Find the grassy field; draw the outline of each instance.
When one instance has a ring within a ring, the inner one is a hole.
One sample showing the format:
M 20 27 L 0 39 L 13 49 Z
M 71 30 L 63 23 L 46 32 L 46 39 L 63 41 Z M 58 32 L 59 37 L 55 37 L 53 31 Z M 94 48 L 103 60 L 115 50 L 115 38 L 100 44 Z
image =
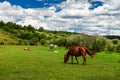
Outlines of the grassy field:
M 29 51 L 24 51 L 24 48 L 29 46 L 0 46 L 0 80 L 120 80 L 120 61 L 119 63 L 120 57 L 120 53 L 118 53 L 106 54 L 105 52 L 97 53 L 97 55 L 92 60 L 87 54 L 87 65 L 81 65 L 82 63 L 82 57 L 80 57 L 78 58 L 79 62 L 79 64 L 70 64 L 70 59 L 67 64 L 63 63 L 64 54 L 68 51 L 66 49 L 62 48 L 57 48 L 54 50 L 49 50 L 49 47 L 47 46 L 30 46 L 31 48 L 33 50 Z M 75 63 L 75 60 L 74 61 Z

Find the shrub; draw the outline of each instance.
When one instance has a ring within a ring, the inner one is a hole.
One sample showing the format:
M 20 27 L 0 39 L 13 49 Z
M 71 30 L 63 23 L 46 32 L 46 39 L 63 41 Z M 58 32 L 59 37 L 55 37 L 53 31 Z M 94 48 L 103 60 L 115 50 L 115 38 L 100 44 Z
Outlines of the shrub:
M 107 39 L 103 37 L 92 36 L 84 35 L 74 35 L 70 36 L 67 40 L 66 48 L 67 46 L 67 48 L 72 45 L 85 46 L 89 48 L 98 52 L 105 50 L 105 46 L 107 41 Z
M 55 44 L 59 45 L 57 46 L 61 46 L 65 47 L 67 40 L 68 39 L 63 38 L 59 38 L 61 39 L 56 40 Z
M 107 42 L 106 49 L 107 52 L 111 52 L 110 53 L 115 51 L 115 45 L 110 41 L 112 40 L 108 40 Z
M 46 40 L 44 39 L 43 39 L 40 41 L 41 45 L 45 45 L 46 44 Z
M 120 53 L 120 42 L 116 47 L 116 52 Z
M 115 45 L 119 43 L 119 39 L 112 39 L 113 44 L 115 44 Z
M 107 44 L 107 39 L 103 37 L 97 37 L 95 41 L 94 39 L 95 44 L 93 44 L 94 51 L 95 50 L 98 52 L 105 50 L 106 42 Z

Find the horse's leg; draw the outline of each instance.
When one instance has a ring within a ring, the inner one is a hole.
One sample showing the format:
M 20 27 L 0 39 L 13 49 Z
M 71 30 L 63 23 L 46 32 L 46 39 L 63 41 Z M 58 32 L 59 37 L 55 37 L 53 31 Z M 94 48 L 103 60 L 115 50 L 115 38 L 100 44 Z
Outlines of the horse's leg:
M 76 56 L 75 57 L 78 65 L 78 61 Z
M 73 55 L 71 55 L 71 63 L 73 63 Z
M 86 64 L 86 57 L 83 55 L 82 54 L 83 60 L 83 65 Z

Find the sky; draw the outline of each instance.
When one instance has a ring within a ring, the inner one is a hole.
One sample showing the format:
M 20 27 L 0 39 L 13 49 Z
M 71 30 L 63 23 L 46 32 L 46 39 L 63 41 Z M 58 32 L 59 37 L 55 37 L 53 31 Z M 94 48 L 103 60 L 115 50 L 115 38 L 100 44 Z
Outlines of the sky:
M 25 25 L 31 25 L 37 29 L 40 27 L 43 27 L 44 29 L 51 30 L 65 31 L 82 33 L 92 35 L 96 35 L 94 34 L 101 35 L 115 35 L 120 36 L 120 0 L 0 0 L 0 20 L 3 20 L 4 22 L 8 22 L 10 21 L 24 26 Z

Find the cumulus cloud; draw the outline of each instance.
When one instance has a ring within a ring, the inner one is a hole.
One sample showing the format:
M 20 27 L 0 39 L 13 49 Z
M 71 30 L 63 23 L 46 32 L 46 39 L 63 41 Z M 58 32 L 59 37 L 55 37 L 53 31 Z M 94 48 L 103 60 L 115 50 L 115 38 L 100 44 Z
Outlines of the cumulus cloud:
M 74 32 L 74 31 L 82 33 L 94 34 L 96 33 L 102 35 L 120 35 L 120 1 L 118 0 L 100 0 L 98 1 L 102 1 L 104 4 L 92 10 L 89 9 L 91 5 L 88 1 L 88 0 L 67 0 L 67 1 L 60 4 L 55 5 L 48 8 L 31 8 L 25 9 L 19 6 L 13 5 L 12 6 L 9 2 L 5 1 L 1 3 L 0 4 L 0 20 L 2 20 L 6 22 L 10 21 L 14 22 L 18 24 L 25 25 L 29 25 L 29 24 L 35 27 L 36 28 L 43 27 L 46 29 L 55 30 L 59 30 L 70 31 Z M 95 0 L 89 0 L 91 1 L 97 1 Z M 39 1 L 43 1 L 41 0 L 36 0 Z M 57 9 L 58 8 L 60 9 Z M 57 10 L 59 11 L 56 11 Z
M 46 22 L 46 20 L 44 16 L 52 16 L 53 13 L 54 15 L 54 9 L 52 8 L 46 9 L 48 8 L 43 9 L 43 8 L 36 9 L 32 9 L 28 8 L 30 9 L 25 9 L 19 6 L 11 5 L 9 2 L 5 1 L 2 3 L 0 3 L 0 19 L 6 22 L 10 21 L 23 25 L 30 25 L 28 24 L 35 26 L 33 27 L 39 28 L 40 26 L 47 27 L 46 24 L 45 20 Z

